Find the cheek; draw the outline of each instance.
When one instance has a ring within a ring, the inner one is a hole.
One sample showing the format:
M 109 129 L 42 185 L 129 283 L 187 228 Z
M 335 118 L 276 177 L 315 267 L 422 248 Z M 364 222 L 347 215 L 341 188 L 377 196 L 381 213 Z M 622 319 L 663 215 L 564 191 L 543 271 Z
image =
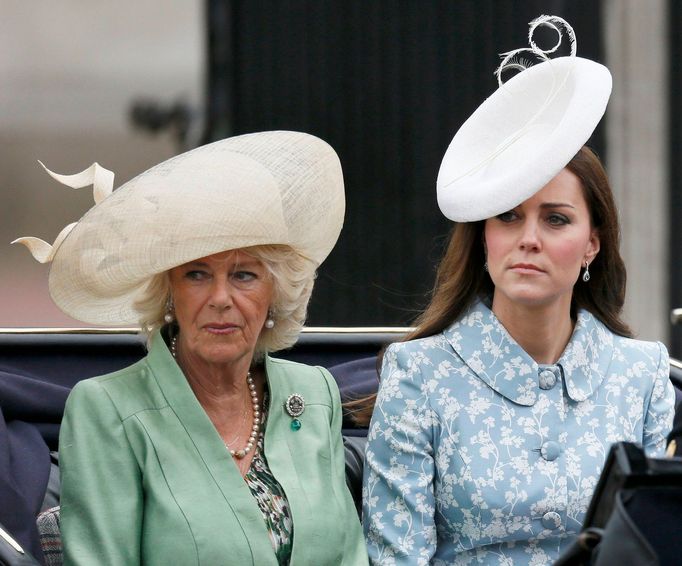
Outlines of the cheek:
M 174 304 L 175 316 L 179 323 L 190 321 L 196 316 L 202 302 L 202 297 L 200 296 L 199 289 L 183 285 L 171 284 L 171 292 Z
M 198 311 L 197 304 L 191 295 L 184 294 L 174 299 L 175 303 L 175 312 L 176 318 L 180 324 L 189 322 L 195 318 Z
M 576 238 L 572 239 L 563 239 L 558 241 L 552 246 L 553 258 L 556 264 L 563 266 L 566 269 L 579 269 L 585 255 L 587 247 L 587 243 L 585 239 L 581 238 Z
M 271 307 L 274 297 L 274 282 L 271 280 L 267 280 L 264 284 L 259 293 L 259 302 L 264 306 L 266 311 Z
M 174 270 L 170 270 L 169 279 L 170 294 L 172 298 L 175 310 L 177 311 L 186 301 L 185 296 L 187 294 L 186 285 L 183 285 L 183 281 L 180 273 L 176 274 Z
M 500 231 L 491 225 L 486 224 L 484 233 L 485 241 L 486 255 L 489 265 L 496 262 L 497 259 L 504 255 L 508 248 L 509 247 L 508 238 L 501 237 Z
M 250 293 L 245 293 L 241 298 L 242 307 L 245 312 L 249 313 L 251 318 L 260 323 L 266 319 L 268 311 L 270 307 L 272 298 L 272 290 L 266 287 Z

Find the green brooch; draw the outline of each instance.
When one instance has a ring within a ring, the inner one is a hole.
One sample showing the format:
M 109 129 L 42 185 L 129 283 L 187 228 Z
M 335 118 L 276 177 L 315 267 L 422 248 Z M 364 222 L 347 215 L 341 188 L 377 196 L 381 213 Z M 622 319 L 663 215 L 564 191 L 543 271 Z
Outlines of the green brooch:
M 290 425 L 291 431 L 297 431 L 301 429 L 302 424 L 298 417 L 301 416 L 305 409 L 305 400 L 300 394 L 294 393 L 288 397 L 285 403 L 285 410 L 292 418 Z

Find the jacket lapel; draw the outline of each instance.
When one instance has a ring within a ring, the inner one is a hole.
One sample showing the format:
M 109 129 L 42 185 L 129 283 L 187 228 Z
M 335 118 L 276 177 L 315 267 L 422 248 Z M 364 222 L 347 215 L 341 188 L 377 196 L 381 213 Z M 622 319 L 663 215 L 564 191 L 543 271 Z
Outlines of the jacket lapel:
M 304 391 L 294 389 L 283 368 L 266 356 L 265 365 L 270 395 L 264 445 L 270 467 L 286 494 L 294 526 L 299 525 L 310 516 L 310 507 L 304 484 L 305 474 L 298 473 L 301 464 L 295 458 L 296 450 L 290 446 L 294 433 L 290 427 L 292 417 L 287 414 L 284 407 L 287 397 L 294 393 L 300 394 Z M 316 558 L 311 553 L 315 548 L 314 540 L 297 540 L 295 528 L 291 558 L 291 564 L 313 564 Z M 308 537 L 312 538 L 313 533 L 308 531 Z M 310 401 L 309 395 L 305 397 L 306 402 Z M 313 522 L 308 527 L 314 526 Z
M 263 517 L 257 504 L 218 433 L 192 391 L 184 375 L 174 360 L 161 336 L 157 333 L 153 338 L 152 345 L 148 355 L 149 365 L 159 387 L 173 410 L 223 497 L 225 505 L 231 510 L 235 520 L 241 527 L 245 539 L 250 546 L 254 564 L 277 564 L 270 544 L 263 544 L 269 538 Z

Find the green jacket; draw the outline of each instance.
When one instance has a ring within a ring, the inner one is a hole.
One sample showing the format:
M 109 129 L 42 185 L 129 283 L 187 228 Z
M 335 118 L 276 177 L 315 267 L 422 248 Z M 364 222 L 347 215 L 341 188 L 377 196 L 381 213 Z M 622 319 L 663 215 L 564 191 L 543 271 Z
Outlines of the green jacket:
M 209 565 L 277 565 L 262 514 L 221 439 L 162 340 L 157 333 L 147 356 L 137 363 L 116 373 L 82 381 L 74 388 L 68 400 L 60 435 L 60 464 L 62 476 L 61 521 L 65 565 Z M 264 441 L 265 454 L 272 472 L 286 492 L 293 520 L 294 532 L 291 566 L 367 565 L 367 556 L 360 523 L 345 482 L 339 393 L 334 380 L 326 370 L 266 357 L 265 365 L 271 397 Z M 302 395 L 306 401 L 300 430 L 293 430 L 283 404 L 292 392 Z

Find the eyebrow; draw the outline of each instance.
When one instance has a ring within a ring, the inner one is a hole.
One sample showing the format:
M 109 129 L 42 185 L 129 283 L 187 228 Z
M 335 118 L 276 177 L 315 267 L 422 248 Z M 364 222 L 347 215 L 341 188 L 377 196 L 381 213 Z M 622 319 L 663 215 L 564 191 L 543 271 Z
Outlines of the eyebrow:
M 561 208 L 563 207 L 575 209 L 576 208 L 575 206 L 568 203 L 552 202 L 548 202 L 550 203 L 543 203 L 539 206 L 542 208 Z
M 235 266 L 239 267 L 243 267 L 256 266 L 264 265 L 262 261 L 254 259 L 253 260 L 241 261 L 236 262 Z
M 236 262 L 236 265 L 240 267 L 243 266 L 262 265 L 262 261 L 254 258 L 250 258 L 245 260 Z M 188 262 L 187 266 L 188 265 L 196 267 L 209 267 L 209 263 L 204 261 L 198 260 L 193 260 L 195 261 Z

